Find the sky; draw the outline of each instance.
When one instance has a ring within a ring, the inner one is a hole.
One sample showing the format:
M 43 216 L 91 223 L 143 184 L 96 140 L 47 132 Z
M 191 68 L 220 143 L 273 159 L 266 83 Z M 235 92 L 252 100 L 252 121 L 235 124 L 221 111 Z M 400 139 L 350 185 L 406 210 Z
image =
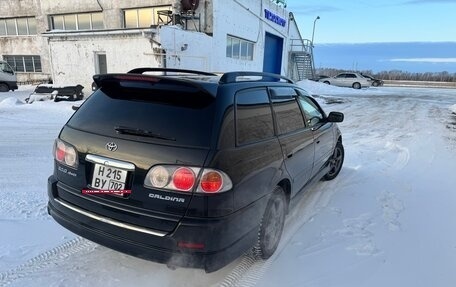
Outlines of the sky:
M 303 38 L 312 40 L 313 25 L 315 21 L 314 46 L 314 56 L 316 68 L 336 68 L 348 70 L 369 70 L 376 72 L 391 70 L 399 70 L 411 72 L 448 72 L 456 74 L 456 0 L 386 0 L 378 1 L 356 0 L 347 1 L 337 0 L 287 0 L 287 10 L 293 12 Z M 319 15 L 320 19 L 316 20 Z
M 455 14 L 456 8 L 456 0 L 385 0 L 379 1 L 357 0 L 346 1 L 338 0 L 287 0 L 287 10 L 293 12 L 298 23 L 303 38 L 311 39 L 313 23 L 317 16 L 321 18 L 316 21 L 314 39 L 314 43 L 361 43 L 384 42 L 456 42 L 456 18 Z

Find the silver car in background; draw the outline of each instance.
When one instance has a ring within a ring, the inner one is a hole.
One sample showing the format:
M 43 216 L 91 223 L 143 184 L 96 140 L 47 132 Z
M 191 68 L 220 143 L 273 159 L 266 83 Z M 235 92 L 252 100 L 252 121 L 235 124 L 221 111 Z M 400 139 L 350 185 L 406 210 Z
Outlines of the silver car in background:
M 358 89 L 370 87 L 372 83 L 371 82 L 370 80 L 362 76 L 361 74 L 357 73 L 341 73 L 334 77 L 324 78 L 319 80 L 319 82 L 322 82 L 326 84 L 338 86 L 343 87 L 351 87 L 355 89 Z

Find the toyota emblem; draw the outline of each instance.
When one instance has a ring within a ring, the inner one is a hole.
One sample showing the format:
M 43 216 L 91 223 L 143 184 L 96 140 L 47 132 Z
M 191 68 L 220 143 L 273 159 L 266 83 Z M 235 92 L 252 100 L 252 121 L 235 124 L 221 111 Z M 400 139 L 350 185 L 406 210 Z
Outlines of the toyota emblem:
M 117 144 L 113 142 L 110 142 L 106 144 L 106 149 L 113 152 L 117 150 L 118 148 Z

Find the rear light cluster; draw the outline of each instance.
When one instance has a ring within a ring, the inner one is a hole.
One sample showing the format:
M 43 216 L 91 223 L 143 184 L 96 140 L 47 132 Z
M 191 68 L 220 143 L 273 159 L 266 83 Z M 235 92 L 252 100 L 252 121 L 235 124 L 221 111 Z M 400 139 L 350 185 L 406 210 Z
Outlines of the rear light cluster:
M 201 193 L 218 193 L 226 191 L 232 188 L 232 183 L 229 177 L 224 172 L 213 169 L 180 166 L 164 165 L 157 165 L 150 169 L 146 176 L 144 183 L 145 187 L 187 192 L 191 192 L 196 187 L 196 192 Z
M 54 150 L 53 154 L 56 161 L 60 163 L 75 169 L 78 167 L 78 156 L 76 151 L 75 148 L 59 139 L 56 139 L 54 145 Z

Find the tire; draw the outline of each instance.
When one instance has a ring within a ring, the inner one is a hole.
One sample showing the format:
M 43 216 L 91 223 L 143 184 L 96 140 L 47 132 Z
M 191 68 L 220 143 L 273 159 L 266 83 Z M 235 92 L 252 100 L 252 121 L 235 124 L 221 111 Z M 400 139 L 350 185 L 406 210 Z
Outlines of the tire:
M 256 248 L 256 255 L 262 259 L 269 259 L 275 251 L 280 241 L 284 225 L 286 213 L 287 213 L 287 202 L 284 190 L 278 186 L 275 189 L 268 203 L 261 221 L 259 234 L 258 237 L 258 242 Z
M 375 80 L 372 84 L 372 86 L 377 87 L 379 86 L 379 83 L 376 81 Z
M 329 160 L 329 164 L 331 168 L 329 172 L 323 177 L 323 180 L 331 180 L 337 177 L 342 168 L 344 160 L 344 148 L 341 142 L 339 141 L 336 145 L 333 154 Z
M 357 82 L 356 82 L 354 83 L 353 83 L 352 87 L 355 89 L 361 89 L 361 84 Z
M 8 92 L 9 90 L 9 86 L 7 84 L 1 83 L 0 84 L 0 92 Z
M 330 82 L 328 81 L 324 81 L 324 84 L 330 85 Z

